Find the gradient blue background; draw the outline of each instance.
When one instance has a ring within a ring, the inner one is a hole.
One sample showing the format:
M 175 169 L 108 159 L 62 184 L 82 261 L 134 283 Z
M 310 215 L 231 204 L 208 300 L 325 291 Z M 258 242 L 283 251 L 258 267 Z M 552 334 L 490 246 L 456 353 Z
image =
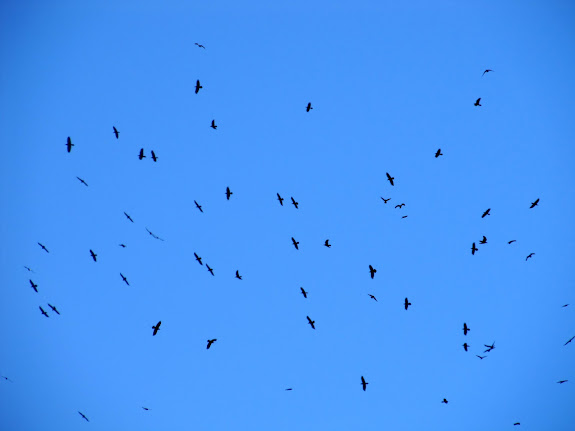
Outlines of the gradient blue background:
M 5 1 L 0 4 L 0 182 L 1 186 L 0 229 L 0 373 L 13 381 L 0 380 L 0 427 L 4 430 L 295 430 L 506 430 L 519 421 L 523 430 L 572 430 L 575 422 L 575 343 L 562 346 L 575 332 L 575 203 L 574 137 L 575 4 L 569 1 L 227 2 L 150 1 L 78 2 Z M 192 258 L 194 250 L 214 269 L 214 278 Z M 472 257 L 469 248 L 485 234 L 489 241 Z M 496 348 L 483 361 L 475 357 L 494 341 Z M 69 155 L 64 144 L 69 135 L 75 145 Z M 151 328 L 159 319 L 163 325 L 155 338 Z M 58 306 L 60 317 L 49 311 L 47 302 Z M 385 171 L 395 176 L 394 188 L 386 181 Z M 405 296 L 414 304 L 407 312 L 402 307 Z M 360 376 L 370 382 L 366 392 L 361 391 Z M 143 146 L 148 157 L 140 162 L 136 156 Z M 291 195 L 301 204 L 298 211 L 288 202 Z M 307 323 L 306 314 L 317 322 L 315 332 Z M 49 320 L 39 314 L 38 305 L 50 312 Z M 299 252 L 291 245 L 291 236 L 301 242 Z M 229 202 L 224 198 L 227 185 L 234 192 Z M 29 278 L 38 284 L 39 294 L 30 289 Z M 276 200 L 277 191 L 286 199 L 282 208 Z M 194 95 L 196 78 L 205 87 Z M 492 215 L 481 220 L 482 211 L 490 207 Z M 90 248 L 98 254 L 97 264 L 89 257 Z M 146 227 L 166 241 L 153 240 Z M 379 271 L 370 280 L 369 263 Z M 206 351 L 207 338 L 219 339 Z M 464 338 L 463 321 L 472 329 Z M 160 158 L 152 163 L 150 149 Z M 438 147 L 445 156 L 434 159 Z

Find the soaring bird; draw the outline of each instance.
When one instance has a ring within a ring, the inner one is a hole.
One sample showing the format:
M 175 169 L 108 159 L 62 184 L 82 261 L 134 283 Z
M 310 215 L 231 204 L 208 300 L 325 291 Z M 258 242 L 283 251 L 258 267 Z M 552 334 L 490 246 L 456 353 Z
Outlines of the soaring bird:
M 482 214 L 481 218 L 483 218 L 488 215 L 490 215 L 490 208 L 489 208 Z
M 391 201 L 391 198 L 386 199 L 382 197 L 379 197 L 384 201 L 385 205 L 390 199 Z
M 206 262 L 206 266 L 208 270 L 211 274 L 213 277 L 214 275 L 213 270 Z
M 205 46 L 196 42 L 195 45 L 196 45 L 201 48 L 205 49 Z
M 0 378 L 2 378 L 6 380 L 6 381 L 13 382 L 11 379 L 5 376 L 0 376 Z
M 486 353 L 491 352 L 495 347 L 494 348 L 494 343 L 491 344 L 493 345 L 483 345 L 488 349 L 483 352 Z
M 376 300 L 374 301 L 378 302 L 375 296 L 371 294 L 367 294 L 369 295 L 371 299 Z
M 97 254 L 94 253 L 93 250 L 90 249 L 90 253 L 92 258 L 95 262 L 97 262 L 97 258 L 96 260 Z
M 388 180 L 393 187 L 394 185 L 394 178 L 393 176 L 392 178 L 390 174 L 386 172 L 386 175 Z
M 408 310 L 408 308 L 411 304 L 412 305 L 408 300 L 407 296 L 404 301 L 404 306 L 405 310 Z
M 198 202 L 194 200 L 194 202 L 196 206 L 200 211 L 201 212 L 203 213 L 202 206 L 197 203 Z
M 309 293 L 305 291 L 303 287 L 300 287 L 301 292 L 305 299 L 306 297 L 307 299 L 307 293 Z
M 113 132 L 117 140 L 119 137 L 119 133 L 120 133 L 114 125 L 113 128 Z
M 55 306 L 52 305 L 48 303 L 49 307 L 57 314 L 60 315 L 60 313 Z
M 141 149 L 138 156 L 139 160 L 141 160 L 146 157 L 144 154 L 144 150 L 142 147 Z
M 49 317 L 49 316 L 44 309 L 40 306 L 39 307 L 39 308 L 41 312 L 45 317 Z
M 308 112 L 312 109 L 314 108 L 311 106 L 311 102 L 309 103 L 308 103 L 306 108 L 306 112 Z
M 467 335 L 467 333 L 470 329 L 470 327 L 469 329 L 466 323 L 464 323 L 463 328 L 464 335 Z
M 298 244 L 300 243 L 293 238 L 295 237 L 290 238 L 292 239 L 292 242 L 296 249 L 297 250 L 299 250 Z
M 294 205 L 296 209 L 298 209 L 298 205 L 299 203 L 295 201 L 295 200 L 292 196 L 291 198 L 292 204 Z
M 26 269 L 30 272 L 34 272 L 32 269 L 26 266 L 23 267 Z
M 88 184 L 81 178 L 77 176 L 76 178 L 83 184 L 88 187 Z
M 439 148 L 435 154 L 435 158 L 439 158 L 438 157 L 443 155 L 443 153 L 441 153 L 441 149 Z
M 308 325 L 309 323 L 314 330 L 316 329 L 314 325 L 315 323 L 315 321 L 312 321 L 310 317 L 308 316 L 306 316 L 308 321 Z
M 38 244 L 42 249 L 48 253 L 49 253 L 48 249 L 42 244 L 38 242 Z
M 158 157 L 156 156 L 154 151 L 152 149 L 151 152 L 151 156 L 153 161 L 156 162 L 157 162 Z
M 153 336 L 155 336 L 160 329 L 161 321 L 160 321 L 154 326 L 152 326 L 153 332 Z
M 31 285 L 31 286 L 34 290 L 34 291 L 38 293 L 38 288 L 37 290 L 38 285 L 36 284 L 30 279 L 29 281 Z
M 487 357 L 488 356 L 484 356 L 476 355 L 478 358 L 483 359 Z
M 195 90 L 195 94 L 199 94 L 198 93 L 201 88 L 204 88 L 200 85 L 200 81 L 198 79 L 196 82 Z
M 406 205 L 404 204 L 406 203 L 401 203 L 403 204 L 399 204 L 394 207 L 396 208 L 401 208 Z
M 561 307 L 563 308 L 569 306 L 569 304 L 565 304 Z
M 494 71 L 490 69 L 486 69 L 483 73 L 482 76 L 489 72 Z
M 487 242 L 486 236 L 483 236 L 482 240 L 478 243 L 480 244 L 486 244 Z
M 481 98 L 478 98 L 474 104 L 474 106 L 482 106 L 480 103 Z
M 215 124 L 215 120 L 212 120 L 211 125 L 210 127 L 214 129 L 215 130 L 216 130 L 218 126 Z
M 163 241 L 165 240 L 161 238 L 153 233 L 146 227 L 147 232 L 155 239 Z
M 409 216 L 405 215 L 401 217 L 403 218 L 402 219 L 406 218 Z
M 73 145 L 70 136 L 69 138 L 68 136 L 66 145 L 67 147 L 67 152 L 70 153 L 71 151 L 72 146 L 74 146 L 74 143 Z
M 227 200 L 229 200 L 231 195 L 234 193 L 232 192 L 231 192 L 229 187 L 227 187 L 226 190 L 226 194 Z
M 513 244 L 511 243 L 516 242 L 516 240 L 511 240 L 507 242 L 509 243 L 507 244 Z
M 149 408 L 145 407 L 143 407 L 141 408 L 147 411 L 149 411 Z
M 467 353 L 468 350 L 468 347 L 470 347 L 466 342 L 463 344 L 464 349 Z
M 373 278 L 374 280 L 374 276 L 377 271 L 376 269 L 371 266 L 373 265 L 369 265 L 369 269 L 372 280 Z
M 445 397 L 441 403 L 449 404 L 448 403 L 448 401 Z
M 133 220 L 125 211 L 124 214 L 127 218 L 127 219 L 133 223 L 135 222 Z
M 566 382 L 568 382 L 568 380 L 561 380 L 556 383 L 562 384 Z
M 120 274 L 122 279 L 128 286 L 130 285 L 126 277 L 121 273 Z
M 207 341 L 208 345 L 207 343 L 207 349 L 209 349 L 214 342 L 218 340 L 216 339 L 208 339 Z
M 366 388 L 369 383 L 367 382 L 366 381 L 362 375 L 361 377 L 361 382 L 363 389 L 363 391 L 366 391 Z
M 531 253 L 526 257 L 526 261 L 534 255 L 536 253 Z
M 201 257 L 198 256 L 197 253 L 194 252 L 195 259 L 198 261 L 200 265 L 203 265 L 201 258 Z
M 294 389 L 292 388 L 286 388 L 285 391 L 291 391 Z
M 532 201 L 530 208 L 533 208 L 538 205 L 540 199 L 538 197 L 533 203 Z
M 516 426 L 514 425 L 520 425 L 520 422 L 517 422 L 512 425 Z
M 329 239 L 326 239 L 324 245 L 325 246 L 328 248 L 332 247 L 331 246 L 331 244 L 329 244 Z
M 235 278 L 240 279 L 238 280 L 242 280 L 242 277 L 240 275 L 238 270 L 236 270 Z
M 477 250 L 478 252 L 478 250 L 475 245 L 475 242 L 473 242 L 471 250 L 472 251 L 472 255 L 474 255 Z
M 575 336 L 571 338 L 564 344 L 564 346 L 568 344 L 574 339 L 575 339 Z
M 83 418 L 87 421 L 89 422 L 89 420 L 82 412 L 78 411 L 78 412 L 82 417 Z
M 119 244 L 119 246 L 123 247 L 121 248 L 126 248 L 126 245 L 124 244 Z
M 283 207 L 283 201 L 284 199 L 278 194 L 280 193 L 276 193 L 277 195 L 278 200 L 281 206 L 282 205 Z

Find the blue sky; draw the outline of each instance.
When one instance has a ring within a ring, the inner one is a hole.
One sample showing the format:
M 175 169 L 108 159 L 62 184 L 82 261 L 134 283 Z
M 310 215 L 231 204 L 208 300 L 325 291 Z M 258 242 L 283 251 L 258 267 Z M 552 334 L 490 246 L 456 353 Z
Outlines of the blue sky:
M 0 227 L 0 324 L 2 331 L 0 378 L 0 422 L 5 430 L 73 429 L 210 430 L 412 430 L 431 429 L 506 430 L 519 421 L 522 429 L 570 430 L 575 420 L 575 343 L 564 345 L 575 333 L 574 127 L 575 65 L 575 6 L 570 2 L 294 2 L 272 5 L 262 2 L 29 2 L 4 1 L 0 6 L 0 139 L 2 143 Z M 214 276 L 194 260 L 194 251 L 214 270 Z M 481 361 L 485 343 L 496 347 Z M 151 327 L 161 320 L 163 326 L 154 338 Z M 369 382 L 366 393 L 361 390 L 361 375 Z M 386 171 L 396 178 L 393 188 L 386 179 Z M 316 331 L 307 324 L 306 315 L 315 320 Z M 204 88 L 194 95 L 197 78 Z M 66 153 L 67 136 L 75 146 Z M 218 338 L 208 351 L 206 339 Z M 165 240 L 152 239 L 146 228 Z M 140 147 L 148 157 L 138 161 Z M 369 264 L 378 270 L 371 280 Z M 463 336 L 464 321 L 472 330 Z M 286 199 L 281 207 L 275 193 Z

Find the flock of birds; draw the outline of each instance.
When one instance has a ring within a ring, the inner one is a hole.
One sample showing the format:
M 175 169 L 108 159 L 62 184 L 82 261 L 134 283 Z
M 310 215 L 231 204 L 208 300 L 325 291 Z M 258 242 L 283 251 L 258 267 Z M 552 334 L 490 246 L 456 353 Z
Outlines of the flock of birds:
M 492 352 L 495 348 L 495 342 L 488 344 L 484 344 L 485 350 L 475 356 L 482 360 L 488 357 L 486 353 Z M 214 270 L 206 263 L 202 262 L 202 258 L 194 251 L 195 260 L 201 265 L 205 265 L 209 273 L 214 277 Z M 162 323 L 160 319 L 152 328 L 152 336 L 158 335 Z M 370 278 L 373 280 L 378 270 L 370 264 L 368 265 Z M 74 145 L 70 136 L 66 142 L 67 153 L 71 153 Z M 316 328 L 316 321 L 307 315 L 307 322 L 314 331 Z M 364 392 L 366 391 L 368 383 L 362 374 L 360 383 Z M 30 278 L 29 283 L 34 292 L 39 293 L 38 285 Z M 393 187 L 395 178 L 390 173 L 386 172 L 387 180 Z M 471 329 L 464 321 L 462 330 L 465 337 Z M 412 304 L 406 296 L 403 303 L 406 312 Z M 206 349 L 210 349 L 217 339 L 213 338 L 207 340 Z M 146 227 L 146 231 L 156 240 L 165 241 L 160 237 L 156 235 Z M 97 262 L 97 255 L 91 248 L 88 253 L 93 261 Z M 60 315 L 59 309 L 48 302 L 48 306 L 55 314 Z M 233 193 L 228 186 L 225 192 L 226 199 L 230 200 Z M 138 153 L 138 160 L 146 158 L 144 147 Z M 298 250 L 300 242 L 291 236 L 292 245 Z M 528 208 L 532 209 L 538 206 L 541 199 L 537 198 Z M 471 251 L 473 256 L 478 250 L 476 242 L 472 242 Z M 130 284 L 126 276 L 120 272 L 121 280 L 129 287 Z M 203 87 L 198 79 L 195 86 L 196 95 Z M 43 307 L 39 306 L 41 314 L 47 318 L 51 317 Z M 284 198 L 277 192 L 277 199 L 280 205 L 284 206 Z M 485 235 L 478 242 L 479 246 L 487 244 L 487 239 Z M 113 132 L 115 138 L 119 139 L 120 132 L 114 125 Z M 290 197 L 292 205 L 297 209 L 299 204 L 294 197 Z M 491 207 L 482 213 L 481 218 L 491 215 Z M 306 300 L 309 292 L 300 287 L 300 292 Z M 50 253 L 47 247 L 38 241 L 38 244 L 44 252 Z M 199 211 L 203 212 L 202 206 L 194 199 L 194 204 Z M 471 346 L 465 341 L 462 346 L 466 353 Z M 150 154 L 153 161 L 157 162 L 158 158 L 153 150 Z M 89 418 L 82 412 L 78 411 L 80 417 L 89 422 Z M 481 98 L 477 98 L 473 106 L 481 107 Z M 128 213 L 123 212 L 129 222 L 134 223 L 133 219 Z M 435 154 L 435 159 L 443 155 L 440 147 Z M 399 202 L 394 209 L 401 209 L 407 205 Z M 313 109 L 310 101 L 305 108 L 308 113 Z M 77 178 L 84 186 L 88 187 L 88 183 L 78 176 Z M 235 270 L 235 278 L 242 280 L 239 270 Z M 217 126 L 214 119 L 209 126 L 215 130 Z M 328 248 L 332 247 L 327 238 L 323 245 Z M 382 201 L 386 204 L 392 199 L 381 197 Z M 377 302 L 377 298 L 372 294 L 368 294 L 371 299 Z M 526 257 L 526 261 L 536 254 L 532 252 Z M 565 346 L 572 342 L 575 338 L 574 336 L 566 342 Z M 448 404 L 448 400 L 444 397 L 440 403 Z M 4 380 L 12 382 L 11 378 L 0 376 Z M 206 49 L 204 45 L 195 43 L 199 48 Z M 24 266 L 27 271 L 34 272 L 30 267 Z M 561 380 L 556 383 L 563 384 L 569 380 Z M 493 71 L 487 68 L 482 75 Z M 147 407 L 141 408 L 146 411 L 151 410 Z M 509 240 L 508 245 L 517 241 Z M 125 248 L 125 243 L 118 246 Z M 294 388 L 287 388 L 286 391 L 290 391 Z M 402 218 L 407 218 L 407 215 L 402 215 Z M 514 425 L 521 425 L 517 421 Z M 567 307 L 569 303 L 562 306 Z

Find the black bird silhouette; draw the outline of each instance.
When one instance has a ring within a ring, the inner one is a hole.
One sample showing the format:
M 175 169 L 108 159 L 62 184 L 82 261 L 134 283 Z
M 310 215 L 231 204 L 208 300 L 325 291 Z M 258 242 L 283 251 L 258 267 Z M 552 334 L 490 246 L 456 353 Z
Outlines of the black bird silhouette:
M 239 274 L 239 272 L 237 269 L 236 272 L 235 278 L 240 279 L 238 280 L 242 280 L 242 278 Z
M 195 94 L 198 94 L 199 90 L 203 88 L 200 84 L 200 82 L 198 79 L 196 82 L 195 90 Z
M 205 49 L 205 46 L 196 42 L 195 45 L 196 45 L 201 48 Z
M 165 240 L 161 238 L 154 234 L 146 227 L 147 232 L 155 239 L 163 241 Z
M 313 322 L 309 316 L 306 316 L 308 321 L 308 322 L 314 330 L 316 329 L 314 325 L 315 323 L 315 322 L 314 320 Z
M 448 404 L 448 401 L 445 397 L 442 402 L 443 403 Z
M 292 388 L 286 388 L 285 391 L 291 391 L 294 389 Z
M 194 202 L 196 206 L 200 211 L 201 212 L 203 213 L 202 206 L 201 206 L 197 203 L 198 202 L 194 200 Z
M 149 408 L 145 407 L 143 407 L 141 408 L 147 411 L 149 411 Z
M 296 209 L 298 209 L 298 205 L 299 203 L 295 201 L 293 197 L 291 197 L 292 204 L 294 205 Z
M 121 276 L 123 281 L 129 286 L 130 285 L 126 277 L 121 273 L 120 274 Z
M 391 201 L 391 198 L 386 199 L 382 197 L 379 197 L 384 201 L 385 205 L 390 199 Z
M 371 294 L 368 294 L 370 297 L 371 298 L 377 302 L 378 302 L 375 296 Z
M 292 242 L 296 249 L 297 250 L 299 250 L 298 244 L 300 243 L 298 242 L 293 238 L 295 237 L 290 238 L 292 239 Z
M 476 355 L 478 358 L 483 359 L 487 357 L 488 356 L 484 356 Z
M 38 293 L 38 288 L 37 290 L 38 285 L 36 284 L 30 279 L 29 281 L 31 285 L 31 286 L 34 290 L 34 291 Z
M 392 178 L 390 174 L 386 172 L 386 175 L 388 180 L 393 187 L 394 185 L 394 178 L 393 176 Z
M 405 310 L 408 310 L 408 308 L 411 304 L 412 305 L 408 300 L 407 296 L 404 301 L 404 304 Z
M 474 104 L 474 106 L 482 106 L 480 103 L 481 98 L 478 98 Z
M 471 250 L 472 251 L 472 255 L 474 255 L 477 250 L 478 252 L 478 250 L 475 245 L 475 242 L 473 242 Z
M 306 112 L 308 112 L 312 109 L 314 108 L 311 106 L 311 102 L 309 103 L 308 104 L 306 108 Z
M 229 187 L 227 187 L 226 190 L 226 194 L 227 200 L 229 200 L 231 195 L 234 193 L 232 192 L 231 192 Z
M 435 158 L 439 158 L 438 157 L 443 155 L 443 153 L 441 153 L 441 149 L 439 148 L 435 154 Z
M 119 246 L 123 247 L 121 248 L 126 248 L 126 245 L 124 244 L 119 244 Z
M 217 339 L 213 339 L 209 340 L 208 338 L 207 343 L 208 343 L 207 345 L 207 349 L 209 349 L 214 342 L 218 340 Z
M 0 376 L 0 378 L 6 379 L 5 380 L 13 383 L 13 382 L 12 380 L 5 376 Z
M 141 149 L 138 156 L 139 160 L 141 160 L 146 157 L 144 154 L 144 150 L 142 147 Z
M 213 270 L 206 262 L 206 266 L 208 270 L 211 274 L 213 277 L 214 275 Z
M 88 187 L 88 184 L 81 178 L 77 176 L 76 178 L 83 184 Z
M 565 304 L 561 307 L 563 308 L 569 306 L 569 304 Z
M 526 258 L 526 262 L 527 260 L 527 259 L 531 258 L 535 253 L 530 253 Z
M 278 201 L 281 203 L 279 204 L 283 206 L 283 201 L 284 199 L 278 194 L 280 193 L 276 193 L 278 198 Z
M 82 417 L 83 418 L 87 421 L 89 422 L 89 420 L 82 412 L 78 411 L 78 412 Z
M 401 217 L 403 218 L 402 219 L 406 218 L 409 216 L 405 215 Z
M 153 332 L 153 336 L 155 336 L 160 329 L 161 321 L 160 321 L 154 326 L 152 326 Z
M 484 353 L 488 353 L 489 352 L 495 348 L 494 345 L 494 343 L 491 344 L 493 345 L 483 345 L 488 348 L 484 352 Z
M 571 343 L 572 340 L 575 339 L 575 336 L 571 338 L 564 344 L 564 346 L 570 343 Z
M 463 328 L 464 335 L 467 335 L 467 333 L 470 329 L 470 327 L 469 329 L 466 323 L 464 323 Z
M 488 208 L 482 215 L 481 217 L 483 218 L 488 215 L 490 215 L 490 208 Z
M 325 246 L 328 248 L 332 247 L 331 246 L 331 244 L 329 244 L 329 239 L 326 239 L 324 245 Z
M 516 242 L 516 240 L 511 240 L 507 242 L 509 243 L 507 244 L 510 244 L 514 242 Z
M 478 243 L 480 244 L 486 244 L 487 242 L 486 236 L 483 236 L 482 240 Z
M 49 253 L 48 249 L 42 244 L 38 242 L 38 244 L 42 249 L 48 253 Z
M 217 125 L 215 124 L 215 120 L 212 120 L 211 125 L 210 127 L 214 129 L 214 130 L 217 129 Z
M 152 149 L 151 152 L 152 160 L 155 162 L 157 162 L 158 157 L 156 156 L 154 151 Z
M 200 265 L 203 265 L 201 258 L 201 257 L 198 256 L 197 253 L 194 252 L 195 259 L 198 261 Z
M 467 353 L 468 350 L 468 347 L 470 347 L 466 342 L 463 344 L 464 349 Z
M 133 220 L 125 211 L 124 214 L 127 218 L 127 219 L 133 223 L 135 222 Z
M 568 380 L 561 380 L 556 383 L 562 384 L 566 382 L 568 382 Z
M 482 76 L 487 73 L 492 71 L 494 71 L 490 69 L 486 69 L 483 73 Z
M 26 266 L 23 267 L 26 269 L 30 272 L 34 272 L 32 269 Z
M 60 315 L 60 313 L 55 306 L 52 305 L 48 303 L 49 307 L 57 314 Z
M 521 423 L 517 422 L 512 425 L 516 426 L 514 425 L 521 425 L 519 424 Z
M 538 197 L 533 203 L 532 201 L 530 208 L 533 208 L 538 205 L 540 199 Z
M 119 133 L 120 133 L 114 125 L 113 128 L 113 132 L 117 140 L 119 137 Z
M 364 391 L 366 391 L 366 388 L 369 383 L 367 382 L 366 381 L 362 375 L 361 377 L 361 382 L 363 390 Z
M 95 262 L 97 262 L 97 258 L 96 260 L 97 255 L 93 252 L 94 251 L 90 249 L 90 253 L 92 258 Z
M 300 287 L 301 292 L 305 299 L 306 297 L 307 299 L 307 293 L 309 293 L 305 291 L 303 287 Z
M 377 271 L 376 269 L 371 266 L 373 265 L 369 265 L 370 274 L 372 279 L 374 279 L 374 276 Z
M 406 205 L 404 204 L 406 203 L 401 203 L 403 204 L 396 205 L 395 208 L 401 208 Z
M 39 308 L 41 312 L 45 317 L 49 317 L 49 316 L 44 309 L 40 306 L 39 307 Z
M 67 152 L 70 153 L 71 151 L 72 146 L 74 146 L 74 143 L 73 145 L 70 136 L 69 138 L 68 136 L 66 145 L 67 147 Z

